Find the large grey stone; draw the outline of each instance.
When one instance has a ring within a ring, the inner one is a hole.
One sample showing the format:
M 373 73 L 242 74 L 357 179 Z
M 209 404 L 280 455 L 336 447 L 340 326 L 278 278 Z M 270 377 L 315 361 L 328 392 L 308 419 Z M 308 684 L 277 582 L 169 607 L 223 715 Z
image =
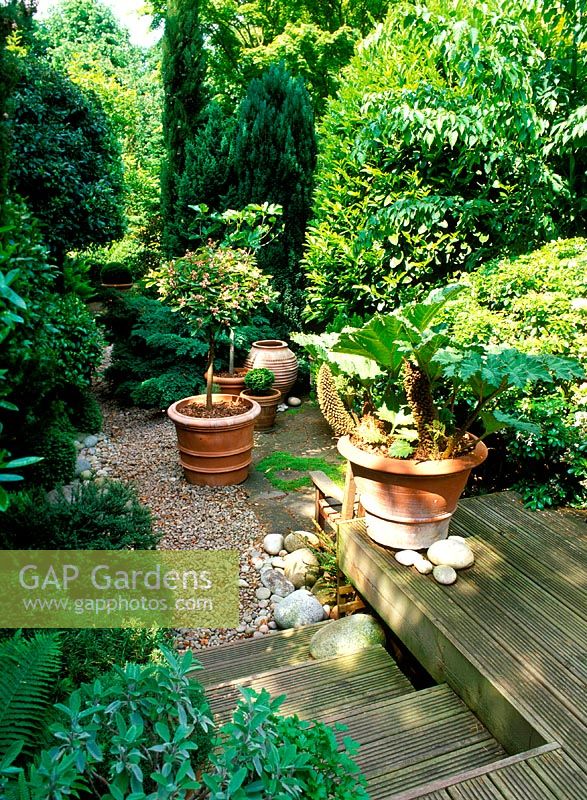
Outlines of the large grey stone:
M 294 550 L 283 558 L 285 565 L 284 569 L 285 575 L 292 583 L 297 590 L 305 586 L 312 586 L 318 578 L 320 573 L 320 569 L 318 559 L 312 551 L 306 548 Z
M 95 448 L 98 443 L 98 439 L 97 436 L 93 435 L 88 435 L 84 440 L 84 446 L 87 448 Z
M 90 461 L 82 456 L 78 456 L 75 467 L 75 477 L 80 476 L 84 472 L 92 469 L 92 465 Z
M 265 535 L 263 542 L 263 547 L 266 553 L 276 556 L 283 548 L 284 544 L 284 537 L 280 534 L 273 533 Z
M 290 397 L 289 397 L 287 402 L 290 407 L 296 408 L 300 406 L 301 406 L 301 399 L 293 396 L 292 396 Z
M 310 545 L 313 546 L 318 546 L 319 542 L 319 539 L 317 535 L 311 532 L 299 530 L 292 532 L 285 537 L 284 543 L 284 547 L 287 551 L 289 553 L 299 549 L 306 548 Z
M 466 543 L 453 539 L 446 539 L 435 542 L 431 545 L 427 552 L 428 561 L 436 565 L 444 565 L 459 569 L 470 567 L 474 562 L 474 555 L 471 549 Z
M 306 589 L 299 589 L 283 599 L 275 608 L 274 613 L 274 619 L 280 629 L 298 628 L 321 621 L 326 617 L 322 606 L 314 595 Z
M 366 614 L 354 614 L 356 615 L 341 618 L 326 625 L 314 634 L 310 643 L 310 655 L 316 659 L 347 655 L 377 644 L 381 645 L 385 643 L 385 634 L 380 624 L 372 617 Z
M 294 592 L 295 587 L 285 576 L 282 572 L 272 569 L 266 569 L 261 574 L 261 581 L 263 585 L 270 590 L 272 594 L 276 594 L 284 597 Z

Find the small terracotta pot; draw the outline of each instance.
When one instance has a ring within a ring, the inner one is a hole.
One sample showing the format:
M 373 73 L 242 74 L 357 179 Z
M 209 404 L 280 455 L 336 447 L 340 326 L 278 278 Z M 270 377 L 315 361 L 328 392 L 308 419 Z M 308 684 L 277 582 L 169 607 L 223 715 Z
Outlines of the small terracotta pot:
M 230 417 L 216 418 L 201 418 L 189 416 L 181 413 L 183 408 L 193 402 L 206 403 L 206 395 L 199 395 L 182 399 L 172 404 L 167 411 L 169 418 L 175 423 L 181 462 L 187 482 L 194 484 L 212 486 L 224 486 L 238 484 L 247 478 L 252 456 L 254 422 L 261 412 L 260 406 L 250 398 L 242 398 L 251 406 L 245 413 Z M 213 403 L 233 400 L 233 395 L 213 394 Z
M 428 548 L 433 542 L 447 537 L 450 521 L 471 471 L 486 459 L 488 452 L 484 443 L 479 441 L 472 452 L 459 458 L 423 461 L 397 459 L 374 455 L 358 448 L 351 443 L 349 437 L 345 436 L 338 441 L 338 450 L 351 464 L 361 504 L 365 510 L 365 516 L 368 534 L 374 541 L 395 549 L 411 549 L 418 550 Z
M 101 283 L 102 288 L 110 288 L 115 289 L 121 291 L 127 291 L 131 289 L 133 285 L 132 281 L 131 283 L 118 284 L 106 283 Z
M 279 389 L 283 400 L 293 386 L 297 378 L 298 366 L 297 358 L 289 348 L 286 342 L 282 340 L 261 340 L 254 342 L 245 361 L 245 368 L 249 369 L 258 368 L 265 368 L 270 370 L 275 374 L 274 388 Z
M 251 390 L 246 389 L 240 393 L 240 396 L 252 399 L 261 406 L 261 412 L 254 425 L 255 429 L 265 431 L 274 427 L 277 409 L 277 407 L 281 399 L 281 393 L 278 388 L 269 390 L 272 394 L 265 396 L 257 396 L 251 393 Z
M 234 369 L 234 374 L 231 376 L 213 376 L 213 384 L 219 387 L 222 394 L 235 396 L 239 396 L 245 387 L 244 378 L 245 375 L 248 370 L 243 368 Z

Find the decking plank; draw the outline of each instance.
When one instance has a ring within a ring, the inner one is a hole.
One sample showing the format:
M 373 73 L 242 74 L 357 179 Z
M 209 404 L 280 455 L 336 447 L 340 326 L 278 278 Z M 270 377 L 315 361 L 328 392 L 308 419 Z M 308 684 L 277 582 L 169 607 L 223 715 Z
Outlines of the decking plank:
M 425 666 L 437 680 L 447 680 L 477 711 L 488 726 L 499 738 L 508 736 L 507 724 L 500 731 L 492 719 L 491 696 L 494 688 L 536 728 L 548 737 L 558 737 L 578 760 L 585 758 L 587 747 L 587 726 L 574 715 L 567 706 L 561 714 L 561 702 L 548 690 L 549 671 L 561 671 L 555 660 L 534 664 L 520 646 L 515 654 L 504 648 L 500 629 L 501 615 L 494 605 L 484 604 L 486 618 L 481 621 L 471 614 L 470 606 L 475 587 L 458 582 L 455 587 L 441 587 L 416 572 L 400 567 L 394 559 L 391 551 L 386 551 L 368 539 L 359 522 L 340 526 L 341 554 L 344 570 L 370 603 L 400 636 L 412 637 L 410 645 Z M 432 648 L 429 641 L 418 641 L 419 631 L 414 629 L 414 619 L 419 623 L 426 618 L 439 637 Z M 463 685 L 463 660 L 486 679 L 486 684 Z M 457 665 L 446 664 L 446 647 L 450 647 L 463 658 Z

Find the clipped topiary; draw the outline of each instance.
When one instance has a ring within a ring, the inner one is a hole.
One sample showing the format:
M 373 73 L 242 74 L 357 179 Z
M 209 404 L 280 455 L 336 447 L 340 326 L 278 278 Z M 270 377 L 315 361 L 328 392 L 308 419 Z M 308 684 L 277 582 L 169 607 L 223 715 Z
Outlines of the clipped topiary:
M 244 381 L 246 388 L 251 396 L 266 396 L 270 394 L 275 380 L 275 375 L 271 370 L 264 368 L 254 368 L 246 373 L 244 377 Z
M 29 448 L 34 456 L 41 456 L 43 460 L 33 466 L 27 473 L 27 480 L 34 484 L 50 489 L 56 485 L 69 483 L 74 478 L 77 455 L 76 448 L 71 433 L 54 425 L 38 435 L 30 444 Z

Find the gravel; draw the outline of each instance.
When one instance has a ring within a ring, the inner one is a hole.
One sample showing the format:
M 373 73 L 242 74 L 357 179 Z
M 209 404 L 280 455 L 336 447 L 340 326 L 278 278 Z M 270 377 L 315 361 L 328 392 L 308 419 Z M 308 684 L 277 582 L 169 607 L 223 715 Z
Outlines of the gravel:
M 103 401 L 104 433 L 90 440 L 93 452 L 84 447 L 77 455 L 88 460 L 95 475 L 119 479 L 134 485 L 142 502 L 151 509 L 155 528 L 162 533 L 160 549 L 237 549 L 240 553 L 240 623 L 236 629 L 192 629 L 179 631 L 176 640 L 176 648 L 197 650 L 237 639 L 267 635 L 274 628 L 271 609 L 263 591 L 260 598 L 256 593 L 261 586 L 259 568 L 270 567 L 270 556 L 263 553 L 263 539 L 268 534 L 254 513 L 244 489 L 238 486 L 217 488 L 193 486 L 185 481 L 179 462 L 174 426 L 162 412 L 122 408 L 109 401 Z

